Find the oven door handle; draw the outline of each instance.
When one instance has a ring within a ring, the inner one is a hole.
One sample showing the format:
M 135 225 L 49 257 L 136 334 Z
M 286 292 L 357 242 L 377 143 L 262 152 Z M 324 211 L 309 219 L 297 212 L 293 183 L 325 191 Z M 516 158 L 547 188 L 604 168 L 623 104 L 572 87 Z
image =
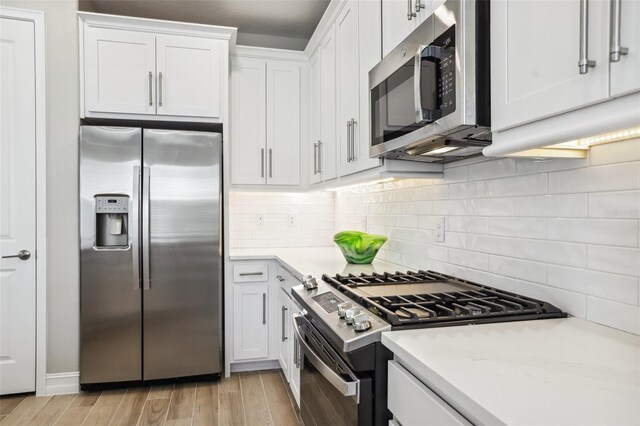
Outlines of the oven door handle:
M 316 368 L 321 375 L 326 379 L 344 396 L 354 396 L 359 403 L 359 387 L 360 381 L 356 380 L 352 382 L 348 382 L 344 380 L 327 365 L 320 358 L 307 343 L 301 333 L 299 327 L 299 318 L 304 317 L 299 314 L 294 314 L 294 329 L 299 343 L 303 350 L 305 356 Z

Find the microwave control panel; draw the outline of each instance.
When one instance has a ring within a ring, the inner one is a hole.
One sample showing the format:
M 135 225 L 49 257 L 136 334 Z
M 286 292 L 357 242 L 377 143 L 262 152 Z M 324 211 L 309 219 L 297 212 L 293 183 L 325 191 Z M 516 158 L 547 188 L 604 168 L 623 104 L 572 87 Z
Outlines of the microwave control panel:
M 441 111 L 441 118 L 455 111 L 456 107 L 456 83 L 455 79 L 456 73 L 456 51 L 455 42 L 456 28 L 454 24 L 438 37 L 434 41 L 431 45 L 439 47 L 440 51 L 439 73 L 437 92 L 437 103 L 438 107 Z

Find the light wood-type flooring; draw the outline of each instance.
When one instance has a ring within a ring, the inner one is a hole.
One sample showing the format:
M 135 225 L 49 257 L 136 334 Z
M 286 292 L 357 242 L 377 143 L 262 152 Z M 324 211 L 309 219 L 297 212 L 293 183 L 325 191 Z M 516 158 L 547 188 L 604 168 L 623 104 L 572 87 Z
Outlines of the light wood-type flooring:
M 0 397 L 0 425 L 203 425 L 296 426 L 300 424 L 295 401 L 280 370 L 270 370 L 257 372 L 239 373 L 215 382 L 182 383 L 149 387 L 137 387 L 91 392 L 82 392 L 78 394 L 37 397 L 32 394 L 24 394 Z

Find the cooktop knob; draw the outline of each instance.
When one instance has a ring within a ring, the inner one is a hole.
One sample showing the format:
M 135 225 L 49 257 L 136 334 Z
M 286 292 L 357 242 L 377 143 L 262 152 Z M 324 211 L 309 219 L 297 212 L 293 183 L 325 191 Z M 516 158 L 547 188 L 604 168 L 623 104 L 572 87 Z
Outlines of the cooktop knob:
M 344 318 L 347 310 L 352 308 L 353 307 L 351 303 L 349 302 L 344 302 L 342 303 L 341 303 L 337 306 L 338 310 L 339 311 L 337 311 L 340 318 Z
M 357 307 L 355 307 L 347 310 L 346 309 L 345 315 L 345 319 L 348 325 L 349 324 L 353 324 L 354 320 L 354 319 L 357 315 L 361 313 L 361 309 Z
M 371 328 L 371 322 L 368 315 L 365 313 L 360 313 L 354 317 L 353 320 L 353 326 L 356 331 L 365 331 Z
M 317 283 L 316 279 L 313 276 L 309 275 L 305 277 L 304 277 L 302 282 L 305 289 L 310 290 L 316 289 L 317 287 Z

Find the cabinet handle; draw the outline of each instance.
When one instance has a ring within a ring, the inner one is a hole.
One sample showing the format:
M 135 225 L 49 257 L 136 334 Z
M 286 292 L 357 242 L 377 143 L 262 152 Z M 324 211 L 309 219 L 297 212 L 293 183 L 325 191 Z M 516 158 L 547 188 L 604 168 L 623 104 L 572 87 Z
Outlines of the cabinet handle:
M 323 145 L 321 141 L 320 140 L 317 142 L 318 148 L 318 173 L 321 173 L 323 169 L 322 156 L 322 147 Z
M 412 1 L 410 0 L 408 0 L 408 9 L 407 18 L 408 20 L 412 20 L 413 17 L 416 17 L 416 13 L 412 11 Z M 418 1 L 420 0 L 416 0 Z
M 356 160 L 355 151 L 355 128 L 356 122 L 354 118 L 352 118 L 351 121 L 351 161 L 355 161 Z
M 153 81 L 152 73 L 153 72 L 149 71 L 148 76 L 148 86 L 149 102 L 149 106 L 152 106 L 153 104 L 153 90 L 152 79 Z
M 159 100 L 158 104 L 161 108 L 163 105 L 163 75 L 161 71 L 159 74 Z
M 350 144 L 351 130 L 350 132 L 351 124 L 351 120 L 348 120 L 346 126 L 347 124 L 347 137 L 346 142 L 347 140 L 346 149 L 347 153 L 346 158 L 347 156 L 347 162 L 349 162 L 351 161 L 350 152 Z
M 299 358 L 299 348 L 297 340 L 297 338 L 294 334 L 294 364 L 296 368 L 299 368 L 300 367 Z
M 421 2 L 421 0 L 416 0 L 415 6 L 415 10 L 416 12 L 420 12 L 420 10 L 425 8 L 425 7 Z
M 281 338 L 282 342 L 285 342 L 288 338 L 285 334 L 285 328 L 286 322 L 285 324 L 286 318 L 286 312 L 288 309 L 284 306 L 282 306 L 282 310 L 281 311 L 282 315 L 282 319 L 281 324 L 282 325 L 281 330 Z
M 262 324 L 265 325 L 266 323 L 266 293 L 263 293 L 263 319 Z
M 317 163 L 317 143 L 314 143 L 313 146 L 313 156 L 314 156 L 313 160 L 314 164 L 313 163 L 314 170 L 314 174 L 315 176 L 318 172 Z
M 610 26 L 610 62 L 616 62 L 620 61 L 620 55 L 628 55 L 628 48 L 621 46 L 621 0 L 611 0 L 610 19 L 611 19 Z
M 272 149 L 269 149 L 269 178 L 272 178 L 272 171 L 273 167 L 272 160 L 273 156 Z
M 588 19 L 589 15 L 588 8 L 588 0 L 580 0 L 580 45 L 579 68 L 580 74 L 587 74 L 589 68 L 592 68 L 596 66 L 596 62 L 588 59 Z
M 263 275 L 263 272 L 243 272 L 239 273 L 239 276 L 259 276 Z
M 276 278 L 281 282 L 285 281 L 285 279 L 280 275 L 276 275 Z
M 261 177 L 264 178 L 265 176 L 265 151 L 263 147 L 261 150 Z

